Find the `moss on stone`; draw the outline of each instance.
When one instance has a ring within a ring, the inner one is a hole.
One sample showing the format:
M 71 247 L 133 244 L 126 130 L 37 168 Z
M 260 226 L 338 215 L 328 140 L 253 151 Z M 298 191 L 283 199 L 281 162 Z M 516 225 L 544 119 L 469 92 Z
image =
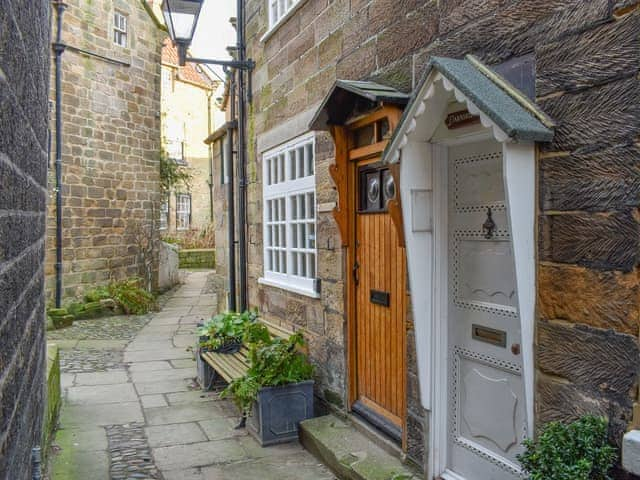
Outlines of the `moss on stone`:
M 325 389 L 323 393 L 324 393 L 324 399 L 329 403 L 341 408 L 344 406 L 344 403 L 341 395 L 329 389 Z
M 56 426 L 61 403 L 61 389 L 60 376 L 61 378 L 59 351 L 57 345 L 53 344 L 47 344 L 47 391 L 46 395 L 47 401 L 46 409 L 44 417 L 42 434 L 43 436 L 42 442 L 44 455 L 47 455 Z

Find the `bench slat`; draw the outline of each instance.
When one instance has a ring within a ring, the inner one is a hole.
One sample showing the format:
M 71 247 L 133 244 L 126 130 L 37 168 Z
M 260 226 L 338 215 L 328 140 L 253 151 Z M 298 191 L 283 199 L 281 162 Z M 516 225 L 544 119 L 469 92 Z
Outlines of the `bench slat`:
M 201 358 L 217 372 L 228 382 L 230 382 L 245 375 L 249 367 L 249 350 L 244 344 L 239 351 L 233 354 L 224 354 L 213 352 L 207 352 L 201 353 Z M 271 336 L 275 338 L 287 338 L 294 333 L 280 326 L 261 320 L 259 321 L 267 327 Z

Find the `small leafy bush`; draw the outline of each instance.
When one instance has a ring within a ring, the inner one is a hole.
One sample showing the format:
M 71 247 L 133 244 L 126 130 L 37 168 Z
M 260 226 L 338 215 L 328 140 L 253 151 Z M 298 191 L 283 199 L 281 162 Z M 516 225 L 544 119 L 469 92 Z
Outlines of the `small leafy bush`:
M 273 339 L 268 335 L 268 331 L 264 325 L 256 324 L 245 333 L 245 340 L 258 340 L 250 345 L 250 352 L 249 356 L 250 366 L 245 376 L 232 381 L 222 393 L 221 397 L 232 396 L 236 404 L 245 415 L 250 414 L 253 404 L 257 398 L 259 390 L 263 387 L 278 386 L 302 382 L 311 379 L 314 373 L 314 367 L 309 362 L 307 356 L 299 351 L 300 347 L 304 346 L 304 340 L 301 333 L 292 334 L 288 339 L 277 338 Z
M 141 287 L 144 283 L 142 279 L 135 277 L 121 281 L 113 282 L 107 287 L 109 295 L 122 309 L 127 314 L 139 315 L 148 313 L 156 308 L 156 300 L 154 295 Z
M 608 473 L 616 459 L 616 449 L 607 442 L 607 422 L 605 418 L 587 415 L 570 424 L 565 424 L 558 422 L 551 422 L 546 425 L 536 441 L 528 440 L 524 442 L 525 452 L 517 457 L 524 469 L 529 475 L 529 480 L 610 480 Z
M 247 311 L 241 314 L 234 312 L 226 312 L 215 316 L 202 327 L 198 329 L 199 336 L 208 338 L 200 342 L 200 347 L 208 350 L 215 351 L 229 344 L 241 343 L 245 332 L 248 326 L 255 323 L 258 317 L 257 309 L 256 311 Z
M 88 291 L 84 294 L 84 302 L 95 302 L 106 299 L 111 298 L 109 288 L 105 286 L 100 286 L 102 287 L 97 287 L 92 289 Z

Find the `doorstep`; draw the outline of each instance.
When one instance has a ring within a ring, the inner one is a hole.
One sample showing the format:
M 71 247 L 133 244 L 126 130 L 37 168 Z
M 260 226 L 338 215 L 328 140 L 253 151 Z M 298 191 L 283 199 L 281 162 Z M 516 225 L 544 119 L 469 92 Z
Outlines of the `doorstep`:
M 404 463 L 398 458 L 379 446 L 353 425 L 333 414 L 300 422 L 300 439 L 305 448 L 311 452 L 331 469 L 342 480 L 421 480 L 423 476 Z

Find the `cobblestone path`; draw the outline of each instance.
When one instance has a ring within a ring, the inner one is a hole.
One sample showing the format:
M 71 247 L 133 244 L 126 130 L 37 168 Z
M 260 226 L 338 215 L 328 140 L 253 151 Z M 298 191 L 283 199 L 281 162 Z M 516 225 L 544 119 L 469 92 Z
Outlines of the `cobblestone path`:
M 55 441 L 57 451 L 50 463 L 50 479 L 55 480 L 129 480 L 133 479 L 170 480 L 333 480 L 333 476 L 297 443 L 266 448 L 262 448 L 243 430 L 234 430 L 238 411 L 227 401 L 220 400 L 216 392 L 202 393 L 195 383 L 196 369 L 192 354 L 188 349 L 194 342 L 196 323 L 216 310 L 216 302 L 207 280 L 209 272 L 185 272 L 183 285 L 163 299 L 161 311 L 150 316 L 130 317 L 123 316 L 77 322 L 68 329 L 51 332 L 47 340 L 57 343 L 61 350 L 61 363 L 64 397 L 59 429 Z

